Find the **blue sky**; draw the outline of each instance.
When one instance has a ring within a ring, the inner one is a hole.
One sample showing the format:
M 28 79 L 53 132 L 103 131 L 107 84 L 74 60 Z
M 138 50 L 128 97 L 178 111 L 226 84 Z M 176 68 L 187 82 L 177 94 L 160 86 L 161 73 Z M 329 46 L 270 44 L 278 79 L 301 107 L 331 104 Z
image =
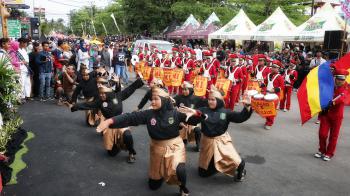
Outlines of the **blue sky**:
M 104 7 L 114 1 L 112 0 L 25 0 L 25 4 L 29 5 L 31 9 L 27 10 L 26 10 L 32 17 L 33 13 L 33 2 L 35 7 L 40 7 L 45 8 L 46 12 L 46 18 L 50 20 L 52 19 L 56 19 L 60 18 L 64 19 L 66 24 L 68 21 L 68 15 L 67 15 L 70 11 L 71 10 L 78 9 L 85 6 L 91 5 L 91 3 L 99 7 Z

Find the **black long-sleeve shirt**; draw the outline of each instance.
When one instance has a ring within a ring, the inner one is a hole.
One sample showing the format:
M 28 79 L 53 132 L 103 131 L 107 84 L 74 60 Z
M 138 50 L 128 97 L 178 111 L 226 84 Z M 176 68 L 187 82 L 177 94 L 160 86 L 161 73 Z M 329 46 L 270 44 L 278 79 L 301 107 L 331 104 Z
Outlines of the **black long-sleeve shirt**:
M 177 111 L 175 108 L 170 110 L 163 111 L 147 110 L 123 114 L 112 118 L 114 123 L 109 127 L 116 128 L 121 128 L 129 126 L 137 126 L 142 124 L 146 124 L 149 136 L 153 139 L 158 140 L 165 140 L 174 138 L 179 136 L 179 124 L 186 121 L 186 115 Z
M 193 95 L 186 96 L 182 95 L 176 95 L 174 98 L 177 107 L 184 106 L 192 108 L 198 108 L 207 106 L 207 100 L 197 96 Z
M 197 117 L 190 121 L 188 123 L 192 125 L 195 125 L 200 122 L 201 124 L 201 131 L 205 136 L 210 137 L 214 137 L 219 136 L 223 134 L 227 131 L 229 123 L 232 122 L 237 123 L 241 123 L 249 119 L 253 111 L 251 108 L 249 112 L 247 108 L 245 108 L 240 112 L 235 112 L 228 109 L 222 108 L 224 107 L 214 110 L 213 110 L 207 107 L 203 107 L 198 109 L 201 113 L 206 115 L 208 117 L 204 119 L 202 114 L 201 117 Z
M 148 101 L 152 100 L 151 99 L 152 93 L 151 88 L 150 91 L 149 89 L 143 98 L 142 98 L 138 106 L 138 108 L 139 110 L 143 108 L 147 102 Z
M 98 96 L 98 91 L 97 82 L 95 78 L 93 78 L 90 76 L 89 80 L 85 81 L 85 80 L 80 81 L 80 82 L 77 86 L 72 96 L 72 98 L 71 102 L 76 102 L 78 94 L 82 91 L 85 98 L 89 98 L 93 97 L 96 99 Z
M 143 81 L 140 79 L 138 79 L 129 86 L 123 90 L 118 92 L 112 92 L 107 94 L 107 98 L 106 101 L 103 101 L 99 98 L 92 102 L 87 102 L 75 104 L 72 108 L 72 111 L 79 110 L 87 110 L 96 109 L 96 108 L 100 109 L 102 113 L 105 118 L 109 118 L 122 114 L 123 110 L 123 106 L 122 102 L 129 97 L 139 88 L 143 86 Z

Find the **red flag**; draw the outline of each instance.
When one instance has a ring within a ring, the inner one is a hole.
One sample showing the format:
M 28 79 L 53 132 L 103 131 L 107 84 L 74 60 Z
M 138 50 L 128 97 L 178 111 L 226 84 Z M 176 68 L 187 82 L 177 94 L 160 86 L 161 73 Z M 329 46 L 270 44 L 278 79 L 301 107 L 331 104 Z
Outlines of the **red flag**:
M 342 57 L 337 61 L 334 64 L 336 69 L 346 69 L 346 70 L 350 69 L 350 52 L 348 53 Z
M 349 71 L 350 73 L 350 53 L 348 53 L 345 55 L 337 61 L 334 64 L 336 69 L 344 69 Z M 350 76 L 348 76 L 347 81 L 349 85 L 348 87 L 347 94 L 345 100 L 345 105 L 350 106 Z
M 345 97 L 344 103 L 346 104 L 344 105 L 350 106 L 350 85 L 348 85 L 347 93 Z

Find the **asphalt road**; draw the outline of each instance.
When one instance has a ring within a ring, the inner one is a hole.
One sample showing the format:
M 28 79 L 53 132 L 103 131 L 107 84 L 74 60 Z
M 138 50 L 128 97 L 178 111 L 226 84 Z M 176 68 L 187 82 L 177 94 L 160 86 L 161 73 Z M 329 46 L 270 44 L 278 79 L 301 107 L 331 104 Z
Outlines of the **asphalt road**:
M 149 138 L 145 126 L 133 127 L 132 132 L 137 153 L 137 159 L 135 164 L 126 164 L 127 152 L 122 152 L 115 157 L 108 157 L 104 149 L 101 136 L 96 133 L 94 128 L 89 128 L 85 124 L 83 111 L 72 113 L 65 107 L 56 105 L 52 102 L 41 103 L 34 101 L 21 106 L 20 112 L 24 120 L 23 126 L 26 130 L 33 131 L 36 137 L 27 143 L 29 151 L 23 158 L 28 167 L 18 174 L 18 184 L 5 187 L 4 195 L 21 195 L 25 196 L 52 195 L 172 195 L 178 195 L 178 187 L 164 184 L 160 189 L 154 192 L 148 189 L 147 180 L 147 172 L 149 156 Z M 187 160 L 188 186 L 192 195 L 279 195 L 350 195 L 350 121 L 350 107 L 346 108 L 345 115 L 338 144 L 336 155 L 329 163 L 313 157 L 313 153 L 317 152 L 318 144 L 318 126 L 312 120 L 304 126 L 300 126 L 299 113 L 295 94 L 293 94 L 292 111 L 285 113 L 280 111 L 272 130 L 268 131 L 263 129 L 264 120 L 255 114 L 247 122 L 240 124 L 231 124 L 229 130 L 238 151 L 247 162 L 247 180 L 242 183 L 237 183 L 231 178 L 220 174 L 207 178 L 200 178 L 197 173 L 198 161 L 198 155 L 190 144 L 187 148 Z M 145 93 L 145 89 L 139 89 L 125 103 L 124 108 L 126 112 L 133 110 Z M 105 186 L 98 185 L 104 181 Z

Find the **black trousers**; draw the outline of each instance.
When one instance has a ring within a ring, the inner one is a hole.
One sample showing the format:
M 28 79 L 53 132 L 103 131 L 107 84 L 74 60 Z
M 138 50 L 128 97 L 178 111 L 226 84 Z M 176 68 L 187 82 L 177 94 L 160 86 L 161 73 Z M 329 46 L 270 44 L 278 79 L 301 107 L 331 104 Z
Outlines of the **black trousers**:
M 136 151 L 134 149 L 134 144 L 132 135 L 130 131 L 131 130 L 126 130 L 123 134 L 123 141 L 126 147 L 129 152 L 129 154 L 131 154 L 136 155 Z M 110 156 L 114 156 L 118 154 L 120 151 L 120 150 L 115 144 L 112 149 L 107 151 Z
M 185 163 L 181 163 L 177 166 L 176 171 L 176 173 L 177 177 L 180 182 L 181 183 L 180 188 L 187 190 L 187 191 L 184 192 L 188 192 L 187 188 L 186 187 L 186 183 L 187 179 L 186 176 L 186 172 Z M 149 179 L 148 183 L 151 190 L 156 190 L 160 188 L 163 182 L 163 179 L 156 180 L 152 179 Z

